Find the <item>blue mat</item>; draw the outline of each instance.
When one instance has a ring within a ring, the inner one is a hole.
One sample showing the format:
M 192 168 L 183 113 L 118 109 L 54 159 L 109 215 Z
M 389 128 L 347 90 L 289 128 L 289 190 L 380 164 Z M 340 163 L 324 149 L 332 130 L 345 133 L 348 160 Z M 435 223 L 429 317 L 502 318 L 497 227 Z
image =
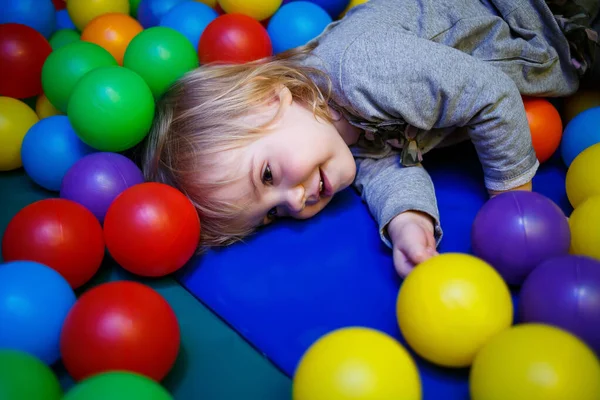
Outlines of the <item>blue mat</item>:
M 396 323 L 395 302 L 401 281 L 395 274 L 390 250 L 381 243 L 376 226 L 365 205 L 355 191 L 351 187 L 338 195 L 324 211 L 309 221 L 283 221 L 267 228 L 246 242 L 193 259 L 177 276 L 181 284 L 228 323 L 290 377 L 302 355 L 313 342 L 328 331 L 347 326 L 366 326 L 386 332 L 406 344 Z M 471 145 L 466 144 L 428 154 L 426 166 L 435 184 L 444 234 L 439 250 L 443 252 L 470 252 L 470 232 L 473 219 L 487 197 L 483 184 L 481 168 Z M 413 353 L 418 365 L 422 382 L 424 400 L 468 400 L 468 369 L 446 369 L 430 364 Z M 534 190 L 551 198 L 569 215 L 571 211 L 564 187 L 566 169 L 559 159 L 555 158 L 543 166 L 534 181 Z

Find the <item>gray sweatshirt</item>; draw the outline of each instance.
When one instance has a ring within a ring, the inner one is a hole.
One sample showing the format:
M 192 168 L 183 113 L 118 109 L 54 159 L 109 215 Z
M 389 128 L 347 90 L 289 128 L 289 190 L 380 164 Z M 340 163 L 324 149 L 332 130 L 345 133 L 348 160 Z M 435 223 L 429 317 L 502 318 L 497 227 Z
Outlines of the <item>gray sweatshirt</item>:
M 334 22 L 316 40 L 319 44 L 305 63 L 328 72 L 333 85 L 332 105 L 344 114 L 350 123 L 364 129 L 365 133 L 353 149 L 358 170 L 354 184 L 379 226 L 382 240 L 391 247 L 386 231 L 387 224 L 398 214 L 408 210 L 423 211 L 435 220 L 436 240 L 441 240 L 442 230 L 432 181 L 420 162 L 429 150 L 468 139 L 473 142 L 483 169 L 486 188 L 493 190 L 506 190 L 526 183 L 532 179 L 539 165 L 534 151 L 521 95 L 548 96 L 566 96 L 578 90 L 579 76 L 571 61 L 568 42 L 544 0 L 370 0 L 363 5 L 353 8 L 342 20 Z

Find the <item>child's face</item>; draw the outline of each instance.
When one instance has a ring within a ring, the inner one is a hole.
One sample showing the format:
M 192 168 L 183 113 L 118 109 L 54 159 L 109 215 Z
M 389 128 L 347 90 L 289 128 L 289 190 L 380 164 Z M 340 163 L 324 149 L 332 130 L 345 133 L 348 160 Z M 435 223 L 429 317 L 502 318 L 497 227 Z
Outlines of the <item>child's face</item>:
M 277 218 L 286 217 L 305 219 L 314 216 L 328 204 L 334 194 L 346 188 L 353 182 L 356 172 L 356 164 L 349 148 L 334 125 L 321 119 L 317 120 L 311 110 L 292 100 L 290 93 L 288 98 L 283 97 L 279 117 L 275 123 L 271 132 L 260 138 L 234 156 L 235 163 L 243 177 L 239 182 L 226 189 L 222 195 L 232 198 L 241 193 L 253 193 L 254 200 L 247 212 L 247 217 L 254 227 L 266 224 Z

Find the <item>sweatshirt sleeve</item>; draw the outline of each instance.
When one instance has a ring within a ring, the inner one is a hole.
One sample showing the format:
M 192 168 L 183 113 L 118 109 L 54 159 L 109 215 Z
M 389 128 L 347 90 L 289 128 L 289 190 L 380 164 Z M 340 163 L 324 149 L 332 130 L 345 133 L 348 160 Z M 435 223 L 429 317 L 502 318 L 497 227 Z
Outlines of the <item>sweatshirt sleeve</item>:
M 371 214 L 377 222 L 381 239 L 390 249 L 392 245 L 387 234 L 387 225 L 397 215 L 406 211 L 419 211 L 430 215 L 434 223 L 434 231 L 437 244 L 441 241 L 442 233 L 438 209 L 432 179 L 422 166 L 404 167 L 400 164 L 399 155 L 395 154 L 381 159 L 360 158 L 356 159 L 357 167 L 357 173 L 354 185 L 367 205 Z
M 483 168 L 486 188 L 493 190 L 507 190 L 526 183 L 532 179 L 539 165 L 532 143 L 530 131 L 521 96 L 515 83 L 498 68 L 458 50 L 435 42 L 417 37 L 397 26 L 383 25 L 362 34 L 346 47 L 343 56 L 337 82 L 349 106 L 365 118 L 376 121 L 401 119 L 419 129 L 428 131 L 434 128 L 465 128 L 476 149 Z

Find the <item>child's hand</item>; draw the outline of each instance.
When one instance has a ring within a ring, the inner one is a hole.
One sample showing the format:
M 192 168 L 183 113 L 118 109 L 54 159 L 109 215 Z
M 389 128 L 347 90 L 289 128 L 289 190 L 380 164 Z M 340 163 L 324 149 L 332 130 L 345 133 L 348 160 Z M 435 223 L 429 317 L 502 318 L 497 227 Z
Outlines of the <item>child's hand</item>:
M 532 191 L 532 183 L 531 181 L 525 184 L 506 191 L 520 191 L 518 190 L 527 191 Z M 499 194 L 504 193 L 503 191 L 496 191 L 488 190 L 488 192 L 490 196 L 490 198 L 492 198 Z
M 401 277 L 405 277 L 418 264 L 438 254 L 436 250 L 436 241 L 434 235 L 434 226 L 431 217 L 423 213 L 414 211 L 408 211 L 400 214 L 393 219 L 388 225 L 387 231 L 393 245 L 393 259 L 396 270 Z

